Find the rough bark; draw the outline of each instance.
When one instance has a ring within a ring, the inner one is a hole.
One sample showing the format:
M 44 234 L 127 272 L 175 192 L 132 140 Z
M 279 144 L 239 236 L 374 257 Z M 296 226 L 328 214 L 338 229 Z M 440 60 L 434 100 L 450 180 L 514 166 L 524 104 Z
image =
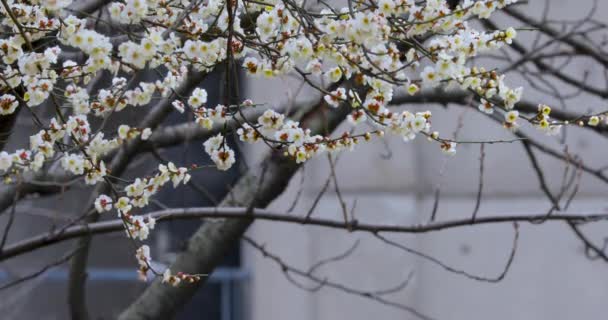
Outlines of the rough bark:
M 13 128 L 16 122 L 20 108 L 18 108 L 13 114 L 0 116 L 0 151 L 2 151 L 6 145 L 10 136 L 13 131 Z

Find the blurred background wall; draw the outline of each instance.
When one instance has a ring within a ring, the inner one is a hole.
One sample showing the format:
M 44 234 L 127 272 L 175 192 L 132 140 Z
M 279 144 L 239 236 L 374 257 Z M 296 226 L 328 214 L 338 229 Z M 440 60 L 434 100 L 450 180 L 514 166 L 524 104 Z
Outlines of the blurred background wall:
M 605 302 L 608 297 L 608 264 L 586 258 L 583 245 L 565 223 L 521 224 L 518 248 L 512 265 L 504 280 L 497 283 L 480 282 L 449 272 L 434 264 L 385 244 L 371 235 L 324 228 L 257 221 L 249 232 L 250 236 L 290 263 L 305 270 L 319 261 L 345 252 L 359 240 L 358 248 L 346 259 L 320 268 L 315 275 L 362 290 L 375 291 L 395 287 L 413 273 L 413 279 L 406 288 L 385 298 L 408 305 L 436 319 L 596 319 L 605 317 Z M 427 222 L 433 210 L 436 189 L 440 190 L 437 220 L 470 217 L 475 207 L 479 178 L 480 145 L 460 145 L 454 157 L 444 156 L 436 145 L 419 138 L 407 144 L 397 138 L 388 138 L 385 143 L 362 143 L 354 151 L 341 154 L 335 166 L 341 192 L 350 210 L 355 204 L 354 214 L 360 222 L 408 225 Z M 417 319 L 407 312 L 327 287 L 312 293 L 298 288 L 287 280 L 277 265 L 244 245 L 245 262 L 251 276 L 249 293 L 251 319 L 302 319 L 311 320 L 340 319 Z M 452 267 L 479 276 L 495 279 L 502 273 L 513 245 L 514 227 L 507 224 L 469 227 L 414 236 L 384 234 L 387 238 L 436 258 Z M 522 145 L 514 144 L 485 145 L 485 164 L 483 196 L 478 216 L 547 212 L 551 205 L 539 187 L 539 182 Z M 509 132 L 473 108 L 451 105 L 424 104 L 400 106 L 407 109 L 432 111 L 433 130 L 439 130 L 443 136 L 466 140 L 514 138 Z M 271 208 L 284 211 L 292 206 L 297 194 L 302 193 L 292 214 L 305 215 L 330 175 L 330 169 L 326 157 L 308 161 L 304 169 L 292 180 L 289 188 Z M 529 128 L 521 129 L 560 151 L 567 145 L 571 153 L 580 155 L 589 166 L 602 167 L 608 163 L 606 142 L 587 130 L 568 128 L 564 139 L 544 136 Z M 576 20 L 586 16 L 593 7 L 593 1 L 531 1 L 517 8 L 540 20 L 545 6 L 549 6 L 548 16 L 554 19 Z M 297 95 L 298 82 L 288 78 L 272 82 L 273 90 L 286 92 L 282 97 L 268 97 L 266 79 L 251 83 L 249 93 L 252 100 L 281 106 L 298 99 L 310 100 L 318 94 L 304 90 Z M 602 211 L 608 207 L 606 186 L 589 175 L 583 175 L 579 193 L 569 210 L 585 212 Z M 342 210 L 334 189 L 331 185 L 312 216 L 342 220 Z M 563 109 L 561 102 L 534 91 L 516 71 L 507 74 L 507 82 L 513 86 L 524 86 L 525 99 Z M 606 102 L 583 94 L 565 101 L 565 109 L 579 113 L 606 110 Z M 558 190 L 565 164 L 537 152 L 537 156 L 553 192 Z M 588 82 L 603 87 L 603 75 L 592 68 L 593 62 L 581 60 L 569 65 L 566 70 L 573 76 L 581 78 L 588 71 Z M 606 223 L 583 229 L 600 245 L 606 235 Z M 494 21 L 503 28 L 522 25 L 498 12 Z M 600 22 L 608 12 L 608 1 L 598 1 L 594 14 Z M 519 31 L 518 39 L 527 46 L 534 40 L 536 32 Z M 476 64 L 494 68 L 505 64 L 488 59 L 479 59 Z M 351 130 L 346 123 L 336 133 Z M 312 288 L 316 285 L 303 279 L 302 283 Z M 565 88 L 563 84 L 555 81 L 556 88 Z

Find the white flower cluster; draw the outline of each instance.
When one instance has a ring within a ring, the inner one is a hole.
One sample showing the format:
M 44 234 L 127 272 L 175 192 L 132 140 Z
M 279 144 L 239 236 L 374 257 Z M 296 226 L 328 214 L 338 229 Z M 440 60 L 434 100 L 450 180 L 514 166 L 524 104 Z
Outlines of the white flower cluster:
M 139 23 L 143 18 L 147 16 L 149 10 L 154 10 L 157 1 L 141 0 L 126 0 L 125 3 L 114 2 L 110 5 L 109 10 L 112 18 L 118 22 L 127 24 L 130 23 Z
M 245 142 L 252 143 L 264 140 L 268 143 L 274 144 L 278 147 L 285 147 L 285 155 L 292 157 L 297 163 L 301 163 L 325 151 L 339 151 L 345 149 L 352 150 L 359 140 L 359 136 L 351 136 L 347 133 L 336 139 L 331 139 L 318 135 L 311 135 L 311 130 L 301 128 L 299 123 L 291 120 L 285 120 L 285 116 L 271 109 L 267 109 L 258 119 L 256 124 L 244 123 L 237 131 L 240 140 Z M 205 147 L 219 145 L 224 137 L 217 136 L 205 142 Z M 371 137 L 370 133 L 360 135 L 368 141 Z M 381 134 L 382 131 L 375 132 Z
M 503 75 L 468 62 L 480 53 L 495 50 L 512 43 L 518 32 L 512 28 L 488 32 L 476 31 L 468 20 L 475 18 L 484 19 L 515 0 L 465 0 L 453 11 L 441 0 L 382 0 L 340 8 L 326 8 L 317 11 L 301 10 L 302 2 L 258 2 L 236 1 L 227 6 L 225 0 L 191 1 L 129 0 L 114 1 L 108 7 L 113 29 L 127 33 L 119 36 L 103 34 L 105 28 L 95 28 L 89 18 L 80 19 L 65 9 L 73 0 L 48 0 L 26 1 L 5 0 L 12 14 L 0 5 L 0 23 L 7 36 L 0 39 L 0 116 L 14 114 L 20 107 L 52 106 L 59 113 L 47 123 L 40 124 L 41 130 L 30 137 L 30 148 L 0 153 L 0 173 L 5 178 L 29 170 L 38 171 L 47 163 L 58 161 L 66 172 L 84 177 L 86 184 L 110 183 L 104 157 L 130 139 L 149 140 L 152 128 L 136 128 L 121 122 L 116 133 L 103 135 L 103 124 L 98 127 L 91 117 L 107 117 L 128 107 L 142 108 L 163 97 L 169 97 L 188 76 L 188 70 L 211 72 L 229 57 L 242 60 L 239 64 L 249 76 L 271 78 L 296 74 L 323 93 L 328 112 L 349 111 L 347 121 L 356 127 L 364 123 L 374 128 L 359 134 L 345 133 L 334 138 L 317 135 L 299 123 L 269 108 L 254 122 L 241 119 L 241 108 L 254 106 L 248 99 L 240 105 L 208 105 L 208 92 L 198 87 L 189 96 L 172 101 L 173 108 L 181 113 L 189 112 L 197 124 L 209 130 L 230 120 L 238 125 L 236 132 L 241 141 L 252 143 L 262 141 L 300 163 L 326 152 L 351 150 L 361 141 L 386 132 L 410 141 L 421 134 L 438 143 L 446 154 L 456 153 L 457 142 L 440 139 L 437 132 L 431 133 L 431 112 L 397 111 L 389 107 L 395 92 L 402 91 L 414 96 L 423 89 L 454 86 L 474 93 L 480 101 L 479 109 L 486 113 L 499 112 L 505 115 L 504 126 L 515 131 L 521 118 L 550 134 L 556 134 L 562 124 L 549 120 L 550 108 L 541 104 L 535 117 L 527 118 L 514 109 L 522 95 L 522 88 L 509 88 Z M 170 163 L 159 166 L 153 177 L 137 178 L 112 195 L 99 195 L 94 204 L 99 213 L 116 210 L 125 223 L 129 238 L 145 240 L 155 225 L 155 219 L 132 214 L 135 208 L 144 208 L 157 191 L 170 181 L 176 187 L 190 180 L 190 169 Z M 235 154 L 221 132 L 203 142 L 204 149 L 219 170 L 229 170 L 235 163 Z M 143 245 L 135 254 L 144 278 L 150 266 L 150 249 Z M 197 276 L 173 274 L 167 269 L 162 281 L 175 285 L 183 281 L 197 281 Z M 135 73 L 141 70 L 154 70 L 159 76 L 154 82 L 136 81 Z M 111 83 L 91 90 L 90 81 L 103 75 L 113 76 Z M 588 118 L 588 126 L 599 125 L 600 116 Z M 44 50 L 34 46 L 54 38 Z M 413 37 L 430 39 L 420 44 Z
M 64 62 L 64 67 L 68 68 L 72 67 L 76 70 L 70 70 L 72 76 L 81 76 L 86 73 L 93 73 L 104 69 L 116 71 L 119 65 L 111 60 L 111 55 L 113 47 L 108 37 L 90 29 L 85 29 L 86 20 L 77 18 L 73 16 L 67 16 L 63 21 L 58 38 L 61 43 L 70 46 L 80 49 L 84 53 L 88 55 L 88 59 L 84 65 L 79 67 L 77 63 L 70 60 Z
M 549 106 L 542 104 L 538 104 L 538 112 L 536 116 L 532 121 L 536 126 L 540 130 L 545 132 L 549 135 L 557 135 L 561 130 L 562 124 L 556 124 L 552 122 L 549 116 L 551 112 L 551 108 Z
M 192 62 L 199 70 L 203 71 L 211 69 L 216 63 L 225 59 L 226 55 L 226 39 L 219 38 L 209 42 L 187 40 L 183 48 L 183 52 L 186 58 Z
M 139 43 L 131 41 L 123 42 L 118 48 L 120 57 L 121 57 L 124 64 L 137 69 L 143 69 L 148 62 L 151 68 L 155 68 L 163 64 L 179 46 L 180 42 L 173 33 L 169 38 L 164 39 L 162 34 L 163 30 L 157 27 L 149 29 L 149 36 L 142 38 Z M 169 62 L 175 63 L 172 66 L 178 67 L 177 61 L 169 58 Z
M 187 168 L 183 167 L 178 167 L 170 161 L 167 166 L 163 164 L 159 165 L 157 174 L 150 178 L 138 178 L 132 183 L 128 185 L 124 188 L 125 196 L 121 197 L 114 202 L 108 195 L 101 195 L 96 199 L 95 206 L 99 213 L 111 210 L 112 206 L 119 211 L 119 216 L 129 214 L 133 207 L 142 208 L 148 205 L 150 197 L 157 193 L 160 188 L 170 181 L 172 182 L 174 189 L 181 183 L 187 184 L 191 177 Z
M 132 183 L 128 185 L 124 188 L 124 196 L 114 199 L 107 195 L 103 194 L 99 195 L 94 203 L 98 214 L 116 209 L 120 218 L 124 221 L 126 228 L 127 235 L 131 238 L 142 241 L 147 239 L 151 230 L 155 227 L 156 221 L 152 216 L 145 217 L 131 214 L 132 208 L 142 208 L 148 205 L 150 197 L 157 193 L 160 188 L 170 181 L 175 189 L 180 183 L 186 184 L 191 178 L 187 168 L 175 166 L 171 161 L 167 166 L 161 164 L 158 168 L 158 173 L 150 178 L 138 178 Z
M 143 281 L 147 281 L 147 274 L 149 269 L 150 271 L 150 265 L 151 261 L 150 250 L 149 246 L 145 245 L 142 245 L 141 247 L 136 250 L 136 255 L 135 255 L 139 266 L 138 271 L 139 279 Z
M 207 129 L 212 129 L 214 123 L 223 124 L 228 120 L 228 108 L 223 105 L 217 105 L 215 108 L 211 109 L 205 107 L 201 107 L 193 109 L 193 112 L 195 116 L 195 122 L 201 126 Z
M 176 287 L 183 281 L 187 283 L 192 283 L 200 281 L 200 276 L 198 275 L 191 275 L 180 272 L 176 274 L 172 274 L 170 269 L 166 269 L 163 275 L 162 283 L 166 283 Z
M 46 160 L 51 160 L 56 152 L 56 142 L 68 136 L 80 143 L 90 142 L 85 149 L 87 157 L 82 153 L 64 153 L 60 159 L 63 169 L 76 175 L 85 175 L 85 182 L 92 185 L 102 180 L 106 173 L 105 164 L 101 159 L 107 153 L 118 146 L 118 140 L 103 140 L 103 134 L 99 133 L 90 141 L 90 126 L 85 116 L 70 116 L 66 124 L 61 125 L 56 118 L 52 119 L 47 129 L 40 130 L 37 134 L 30 136 L 30 150 L 18 150 L 11 154 L 4 152 L 0 155 L 0 171 L 8 172 L 12 168 L 16 171 L 40 170 Z
M 127 236 L 134 239 L 138 239 L 141 241 L 145 240 L 149 237 L 150 230 L 154 229 L 156 221 L 154 218 L 150 217 L 145 218 L 141 216 L 124 215 L 123 219 L 126 221 L 126 228 Z

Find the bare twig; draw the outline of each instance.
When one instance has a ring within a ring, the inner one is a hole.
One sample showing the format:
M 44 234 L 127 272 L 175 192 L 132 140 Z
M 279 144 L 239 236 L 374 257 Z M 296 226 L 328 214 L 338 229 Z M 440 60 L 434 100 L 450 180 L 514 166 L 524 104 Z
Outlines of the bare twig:
M 320 278 L 287 264 L 279 257 L 269 252 L 264 246 L 259 244 L 245 235 L 243 239 L 255 249 L 259 251 L 262 255 L 278 264 L 282 270 L 302 277 L 310 280 L 318 284 L 326 287 L 330 287 L 335 289 L 352 295 L 356 295 L 365 298 L 406 311 L 420 319 L 429 320 L 434 319 L 418 311 L 414 308 L 404 304 L 388 300 L 382 297 L 382 290 L 380 290 L 381 294 L 379 294 L 374 291 L 365 291 L 352 288 L 325 278 Z
M 386 238 L 377 233 L 373 235 L 385 243 L 400 249 L 437 265 L 449 272 L 461 275 L 473 280 L 485 282 L 496 283 L 504 279 L 508 272 L 513 262 L 518 247 L 519 231 L 519 226 L 515 221 L 513 224 L 515 232 L 512 247 L 504 268 L 498 276 L 494 277 L 488 277 L 471 274 L 463 270 L 457 269 L 445 263 L 440 260 L 429 255 L 406 246 Z

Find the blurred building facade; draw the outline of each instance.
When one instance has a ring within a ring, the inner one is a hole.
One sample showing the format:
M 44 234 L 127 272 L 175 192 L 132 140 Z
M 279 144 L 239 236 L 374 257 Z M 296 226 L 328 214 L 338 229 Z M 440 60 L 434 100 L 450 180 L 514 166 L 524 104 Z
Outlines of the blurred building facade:
M 359 240 L 359 246 L 348 258 L 319 268 L 314 275 L 361 290 L 371 292 L 395 287 L 413 273 L 413 278 L 407 287 L 384 298 L 409 306 L 436 319 L 547 319 L 558 320 L 603 318 L 608 291 L 607 266 L 602 260 L 588 260 L 583 244 L 564 223 L 521 224 L 518 246 L 513 263 L 504 280 L 493 283 L 472 280 L 384 243 L 370 234 L 308 226 L 257 221 L 247 234 L 292 265 L 306 270 L 319 261 L 345 252 Z M 335 168 L 340 190 L 349 209 L 355 206 L 354 215 L 359 222 L 407 225 L 429 222 L 435 201 L 435 192 L 439 187 L 440 195 L 437 211 L 437 221 L 471 217 L 475 207 L 480 175 L 480 145 L 460 145 L 454 157 L 442 155 L 438 145 L 420 138 L 406 144 L 397 138 L 387 138 L 386 145 L 378 141 L 359 145 L 354 151 L 341 154 Z M 370 300 L 327 287 L 312 293 L 299 288 L 286 279 L 278 265 L 244 244 L 244 262 L 251 275 L 248 294 L 250 320 L 278 319 L 307 320 L 351 319 L 418 319 L 410 313 Z M 513 245 L 514 227 L 506 223 L 471 227 L 414 235 L 383 234 L 387 238 L 436 258 L 456 269 L 487 278 L 497 278 L 503 271 Z M 547 212 L 551 205 L 540 188 L 539 182 L 521 143 L 486 145 L 483 197 L 478 216 Z M 430 109 L 433 113 L 433 128 L 451 139 L 453 132 L 460 140 L 509 139 L 514 137 L 495 122 L 470 107 L 425 104 L 401 106 L 418 111 Z M 271 208 L 286 211 L 301 191 L 301 196 L 292 214 L 305 215 L 330 175 L 330 169 L 326 157 L 309 161 Z M 590 130 L 568 128 L 564 140 L 572 154 L 579 154 L 590 167 L 600 168 L 606 165 L 606 142 Z M 528 14 L 540 19 L 547 4 L 550 18 L 574 20 L 584 17 L 593 6 L 593 1 L 552 0 L 548 1 L 531 1 L 519 8 Z M 579 193 L 569 210 L 573 212 L 604 212 L 608 206 L 606 185 L 585 173 L 582 177 Z M 282 79 L 271 84 L 285 95 L 269 98 L 263 88 L 268 86 L 267 79 L 252 83 L 249 93 L 254 101 L 282 107 L 295 99 L 298 82 Z M 342 211 L 335 189 L 331 185 L 314 212 L 315 217 L 342 220 Z M 541 153 L 535 152 L 554 194 L 559 190 L 565 164 Z M 605 102 L 585 95 L 566 100 L 566 110 L 581 113 L 605 110 Z M 568 66 L 566 71 L 580 79 L 588 71 L 588 82 L 603 86 L 603 74 L 593 71 L 593 62 L 582 60 Z M 524 126 L 523 130 L 556 150 L 565 150 L 559 138 L 544 136 Z M 601 245 L 606 235 L 605 222 L 583 228 L 592 239 Z M 559 109 L 560 103 L 528 88 L 523 92 L 526 100 L 545 103 Z M 516 73 L 508 73 L 508 83 L 527 86 L 524 79 Z M 608 3 L 599 0 L 595 9 L 598 18 L 608 13 Z M 520 31 L 518 37 L 524 44 L 533 42 L 535 32 Z M 497 13 L 497 22 L 501 27 L 521 25 Z M 311 91 L 303 91 L 296 96 L 303 100 L 313 100 L 319 95 Z M 497 62 L 481 60 L 477 64 L 500 68 Z M 315 287 L 314 283 L 300 278 L 304 286 Z M 337 132 L 349 131 L 350 126 L 343 125 Z

